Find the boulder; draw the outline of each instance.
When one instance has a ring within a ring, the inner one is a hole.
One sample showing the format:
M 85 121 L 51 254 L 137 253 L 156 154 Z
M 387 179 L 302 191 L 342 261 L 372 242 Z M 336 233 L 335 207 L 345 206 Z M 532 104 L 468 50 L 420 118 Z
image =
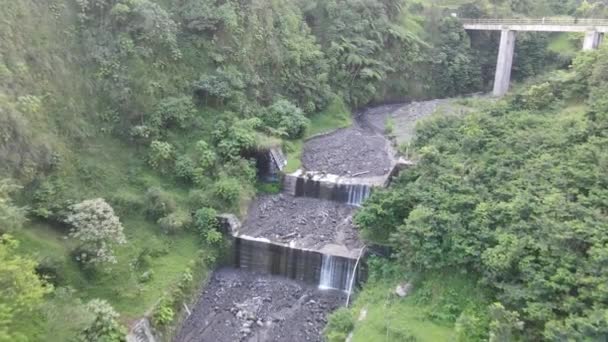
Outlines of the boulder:
M 394 292 L 397 296 L 402 297 L 402 298 L 407 296 L 413 290 L 413 286 L 411 283 L 407 282 L 398 284 Z

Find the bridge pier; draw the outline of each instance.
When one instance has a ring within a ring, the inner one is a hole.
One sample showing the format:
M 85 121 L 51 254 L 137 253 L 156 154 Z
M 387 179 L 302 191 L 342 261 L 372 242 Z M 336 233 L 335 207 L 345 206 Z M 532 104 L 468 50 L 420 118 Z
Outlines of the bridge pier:
M 493 95 L 499 97 L 505 95 L 509 89 L 514 52 L 516 35 L 515 31 L 507 29 L 503 29 L 501 32 L 501 36 L 497 62 L 494 86 Z
M 583 50 L 585 51 L 597 49 L 601 41 L 602 37 L 600 32 L 594 31 L 589 31 L 584 34 L 586 35 L 585 36 L 583 46 Z

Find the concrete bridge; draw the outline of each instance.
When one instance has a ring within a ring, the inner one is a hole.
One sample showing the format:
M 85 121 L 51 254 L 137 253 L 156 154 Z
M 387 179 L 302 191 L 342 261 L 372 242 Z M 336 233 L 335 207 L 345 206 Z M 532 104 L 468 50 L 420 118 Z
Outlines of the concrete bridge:
M 502 96 L 507 93 L 509 88 L 516 36 L 516 31 L 549 32 L 579 32 L 585 34 L 582 50 L 590 50 L 598 48 L 603 39 L 603 35 L 608 31 L 608 20 L 600 19 L 565 19 L 543 18 L 541 19 L 461 19 L 465 30 L 482 30 L 501 31 L 501 36 L 499 48 L 493 93 L 494 96 Z

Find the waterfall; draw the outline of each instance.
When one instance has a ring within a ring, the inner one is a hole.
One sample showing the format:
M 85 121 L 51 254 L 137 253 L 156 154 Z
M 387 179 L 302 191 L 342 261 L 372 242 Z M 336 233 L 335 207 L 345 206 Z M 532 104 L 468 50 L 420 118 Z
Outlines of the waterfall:
M 348 199 L 347 204 L 355 206 L 359 206 L 371 195 L 371 190 L 369 186 L 365 185 L 354 184 L 347 186 Z
M 346 307 L 348 307 L 349 306 L 350 298 L 352 294 L 353 288 L 354 288 L 355 278 L 357 274 L 357 267 L 358 267 L 366 247 L 367 246 L 363 246 L 360 251 L 359 255 L 354 266 L 347 293 L 348 293 L 347 299 L 346 302 Z
M 328 255 L 323 254 L 319 284 L 319 289 L 334 289 L 346 291 L 348 290 L 349 286 L 348 286 L 352 276 L 354 260 L 345 258 Z
M 289 189 L 294 196 L 299 197 L 306 197 L 324 199 L 348 204 L 354 206 L 359 206 L 371 195 L 372 189 L 372 185 L 362 184 L 351 184 L 337 181 L 333 182 L 321 181 L 304 177 L 286 177 L 284 188 Z

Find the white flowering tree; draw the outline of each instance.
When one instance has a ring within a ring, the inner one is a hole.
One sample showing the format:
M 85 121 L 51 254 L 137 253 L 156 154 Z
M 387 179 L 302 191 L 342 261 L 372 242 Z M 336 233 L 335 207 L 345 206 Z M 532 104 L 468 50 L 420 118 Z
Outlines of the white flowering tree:
M 119 219 L 115 214 L 111 206 L 102 197 L 97 199 L 87 200 L 71 206 L 71 212 L 67 217 L 66 222 L 71 225 L 69 236 L 81 242 L 81 244 L 77 259 L 82 262 L 95 264 L 106 263 L 116 263 L 116 258 L 113 250 L 115 246 L 126 243 L 126 239 L 123 232 L 123 227 Z

